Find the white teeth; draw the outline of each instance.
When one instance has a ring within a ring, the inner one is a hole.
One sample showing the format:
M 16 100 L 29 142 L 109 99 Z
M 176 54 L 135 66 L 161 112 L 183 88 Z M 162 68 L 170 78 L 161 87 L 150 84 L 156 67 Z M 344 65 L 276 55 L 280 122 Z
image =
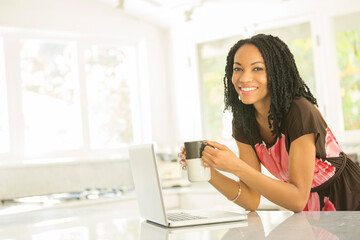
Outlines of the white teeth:
M 241 90 L 244 91 L 251 91 L 256 89 L 256 87 L 249 88 L 245 88 L 241 87 Z

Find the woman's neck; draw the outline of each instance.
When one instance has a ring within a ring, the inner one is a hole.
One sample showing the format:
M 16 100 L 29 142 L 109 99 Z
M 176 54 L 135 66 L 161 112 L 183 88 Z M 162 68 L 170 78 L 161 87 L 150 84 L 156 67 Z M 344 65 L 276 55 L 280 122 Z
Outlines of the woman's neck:
M 269 101 L 265 104 L 254 104 L 255 111 L 255 115 L 258 122 L 261 121 L 267 121 L 268 119 L 270 108 L 270 101 Z
M 266 99 L 268 100 L 257 104 L 254 104 L 255 112 L 255 117 L 258 124 L 260 133 L 264 140 L 264 138 L 268 140 L 273 139 L 272 129 L 270 128 L 269 123 L 268 116 L 269 116 L 271 100 L 270 99 Z

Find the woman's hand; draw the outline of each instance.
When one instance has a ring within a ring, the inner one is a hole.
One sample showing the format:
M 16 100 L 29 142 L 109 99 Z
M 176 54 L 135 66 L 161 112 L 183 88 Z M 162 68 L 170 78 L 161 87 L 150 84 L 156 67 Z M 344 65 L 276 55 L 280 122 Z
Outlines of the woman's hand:
M 185 170 L 187 165 L 186 162 L 186 156 L 184 147 L 181 147 L 181 151 L 179 154 L 178 152 L 178 156 L 180 159 L 179 163 L 181 164 L 183 170 Z
M 231 151 L 227 146 L 221 144 L 214 141 L 207 141 L 208 144 L 216 148 L 214 148 L 207 146 L 205 147 L 203 152 L 202 153 L 202 158 L 205 167 L 210 167 L 218 169 L 224 171 L 228 172 L 233 173 L 238 169 L 240 168 L 242 163 L 236 155 L 236 154 Z

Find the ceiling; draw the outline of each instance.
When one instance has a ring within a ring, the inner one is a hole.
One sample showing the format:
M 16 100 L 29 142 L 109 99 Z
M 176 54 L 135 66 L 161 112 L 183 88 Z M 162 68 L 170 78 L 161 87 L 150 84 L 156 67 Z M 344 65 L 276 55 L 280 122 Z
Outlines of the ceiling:
M 286 2 L 293 1 L 295 0 L 98 0 L 104 3 L 120 10 L 131 16 L 154 24 L 161 27 L 167 28 L 175 24 L 193 21 L 192 20 L 198 15 L 205 12 L 212 12 L 215 10 L 219 10 L 226 12 L 226 8 L 234 8 L 238 7 L 240 9 L 245 5 L 253 5 L 257 7 L 263 6 L 265 4 L 280 4 Z

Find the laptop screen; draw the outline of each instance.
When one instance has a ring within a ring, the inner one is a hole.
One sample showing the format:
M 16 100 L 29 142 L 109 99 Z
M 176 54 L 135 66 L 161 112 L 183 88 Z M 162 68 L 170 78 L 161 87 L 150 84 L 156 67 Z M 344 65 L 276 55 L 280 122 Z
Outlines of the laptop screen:
M 141 216 L 146 219 L 160 224 L 167 225 L 166 213 L 163 200 L 163 196 L 158 173 L 156 159 L 153 146 L 152 144 L 148 144 L 144 145 L 133 146 L 129 147 L 129 151 L 130 163 L 137 197 Z

